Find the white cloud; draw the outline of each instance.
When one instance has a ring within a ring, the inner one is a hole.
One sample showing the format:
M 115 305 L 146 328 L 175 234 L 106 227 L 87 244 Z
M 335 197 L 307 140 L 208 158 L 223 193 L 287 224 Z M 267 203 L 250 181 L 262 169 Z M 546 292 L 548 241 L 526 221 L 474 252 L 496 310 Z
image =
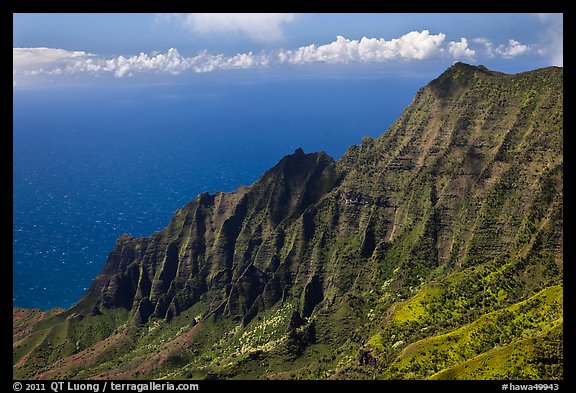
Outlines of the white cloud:
M 166 53 L 158 53 L 152 56 L 142 53 L 138 55 L 128 57 L 120 56 L 107 59 L 90 57 L 83 52 L 73 52 L 60 49 L 36 48 L 13 48 L 13 55 L 14 59 L 13 74 L 14 79 L 24 76 L 76 74 L 84 73 L 91 74 L 111 73 L 116 77 L 132 76 L 137 73 L 147 72 L 158 73 L 165 73 L 176 75 L 189 70 L 196 72 L 209 72 L 218 69 L 250 68 L 267 66 L 269 60 L 263 55 L 255 55 L 251 52 L 233 56 L 213 55 L 205 51 L 193 57 L 184 57 L 174 48 L 169 49 Z
M 468 47 L 468 40 L 465 38 L 460 38 L 460 42 L 456 42 L 452 41 L 449 44 L 448 51 L 451 56 L 455 58 L 472 58 L 476 55 L 476 51 Z
M 492 42 L 489 39 L 482 37 L 471 39 L 473 43 L 482 45 L 483 47 L 484 56 L 489 58 L 500 57 L 506 59 L 511 59 L 520 56 L 525 55 L 532 52 L 533 46 L 523 44 L 518 41 L 513 39 L 509 39 L 507 45 L 501 44 L 497 46 Z
M 504 58 L 511 58 L 522 55 L 527 53 L 532 49 L 528 46 L 523 44 L 513 39 L 510 39 L 507 46 L 502 44 L 493 50 L 496 54 L 501 56 Z
M 283 50 L 278 53 L 278 59 L 280 63 L 300 64 L 319 63 L 334 63 L 371 62 L 379 62 L 402 59 L 409 60 L 420 60 L 439 55 L 443 50 L 441 45 L 445 38 L 444 34 L 431 35 L 427 29 L 420 32 L 412 31 L 398 38 L 389 40 L 364 37 L 360 40 L 350 40 L 340 36 L 332 43 L 320 46 L 312 45 L 301 47 L 296 50 Z
M 473 43 L 482 45 L 483 49 L 483 54 L 485 57 L 492 58 L 495 56 L 493 44 L 489 39 L 482 37 L 477 37 L 479 38 L 474 38 L 470 41 Z
M 47 48 L 13 48 L 13 84 L 28 77 L 79 75 L 85 74 L 92 75 L 108 74 L 119 78 L 144 73 L 161 73 L 175 75 L 187 72 L 208 72 L 225 69 L 242 69 L 278 66 L 285 64 L 299 65 L 320 63 L 337 64 L 360 63 L 378 63 L 396 61 L 416 61 L 433 58 L 466 58 L 472 60 L 480 53 L 488 57 L 512 58 L 531 52 L 531 47 L 512 39 L 508 41 L 507 45 L 501 44 L 497 46 L 485 38 L 474 38 L 470 42 L 481 46 L 483 53 L 470 47 L 468 39 L 462 37 L 459 42 L 452 41 L 446 43 L 444 33 L 432 34 L 426 29 L 420 32 L 413 31 L 399 37 L 390 39 L 364 37 L 359 40 L 351 40 L 339 35 L 334 42 L 318 46 L 314 44 L 290 50 L 284 49 L 257 53 L 250 52 L 233 55 L 215 54 L 203 51 L 192 57 L 183 56 L 174 47 L 163 53 L 144 54 L 105 58 L 81 51 Z
M 39 48 L 13 48 L 13 69 L 23 70 L 32 69 L 37 69 L 39 66 L 51 68 L 56 64 L 60 65 L 89 57 L 94 55 L 81 51 L 70 51 L 62 49 L 58 49 L 41 47 Z
M 161 21 L 174 20 L 196 34 L 203 35 L 235 34 L 239 33 L 247 36 L 253 40 L 259 42 L 276 42 L 281 41 L 285 38 L 282 29 L 283 24 L 293 21 L 297 15 L 293 13 L 188 13 L 186 14 L 162 14 L 157 17 L 157 21 Z
M 544 13 L 534 13 L 541 22 L 547 22 L 553 19 L 559 15 L 561 15 L 562 14 Z
M 547 26 L 543 35 L 541 45 L 540 53 L 550 58 L 550 65 L 563 66 L 563 14 L 536 14 L 540 22 Z

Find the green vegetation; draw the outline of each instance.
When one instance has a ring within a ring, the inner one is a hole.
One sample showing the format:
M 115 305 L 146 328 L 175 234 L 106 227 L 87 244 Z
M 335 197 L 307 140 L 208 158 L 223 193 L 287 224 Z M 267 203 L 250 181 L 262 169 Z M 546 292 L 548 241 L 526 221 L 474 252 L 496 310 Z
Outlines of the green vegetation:
M 389 130 L 378 139 L 364 138 L 360 146 L 352 146 L 337 163 L 324 153 L 305 154 L 301 149 L 284 158 L 252 185 L 230 193 L 202 194 L 177 212 L 168 228 L 141 239 L 122 234 L 87 295 L 70 310 L 42 313 L 32 310 L 14 310 L 14 378 L 249 379 L 562 379 L 563 375 L 563 71 L 555 66 L 512 76 L 458 63 L 422 89 Z
M 445 334 L 433 336 L 414 342 L 405 348 L 390 369 L 390 377 L 421 378 L 477 356 L 492 349 L 508 344 L 515 340 L 542 334 L 555 326 L 555 322 L 562 319 L 562 287 L 555 286 L 546 289 L 526 300 L 513 305 L 484 315 L 469 324 Z
M 486 379 L 519 380 L 541 379 L 546 380 L 563 379 L 563 330 L 562 317 L 557 322 L 549 324 L 542 334 L 518 340 L 506 345 L 497 347 L 483 353 L 471 359 L 432 375 L 429 379 Z

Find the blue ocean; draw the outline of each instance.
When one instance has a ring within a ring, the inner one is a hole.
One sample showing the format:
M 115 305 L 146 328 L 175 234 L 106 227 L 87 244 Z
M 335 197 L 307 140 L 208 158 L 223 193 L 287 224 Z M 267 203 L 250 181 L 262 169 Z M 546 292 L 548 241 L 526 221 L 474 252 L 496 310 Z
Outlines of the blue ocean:
M 120 88 L 109 84 L 90 89 L 83 86 L 13 90 L 13 306 L 46 309 L 57 307 L 68 308 L 80 299 L 105 263 L 117 237 L 124 233 L 146 237 L 167 225 L 175 211 L 202 192 L 231 191 L 242 185 L 249 185 L 284 156 L 301 147 L 305 152 L 324 151 L 337 160 L 351 144 L 359 144 L 364 135 L 376 137 L 382 134 L 410 102 L 418 88 L 428 81 L 424 78 L 398 78 L 383 75 L 372 78 L 311 78 L 236 80 L 220 80 L 214 77 L 178 84 L 128 84 Z

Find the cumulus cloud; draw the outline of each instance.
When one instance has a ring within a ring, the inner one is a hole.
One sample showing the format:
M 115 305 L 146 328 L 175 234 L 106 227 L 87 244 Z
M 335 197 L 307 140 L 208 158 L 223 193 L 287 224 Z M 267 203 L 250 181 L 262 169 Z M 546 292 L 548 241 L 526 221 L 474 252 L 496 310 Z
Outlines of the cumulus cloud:
M 394 61 L 416 61 L 433 58 L 465 58 L 473 61 L 482 50 L 484 56 L 492 57 L 511 58 L 523 55 L 531 51 L 531 47 L 512 39 L 506 44 L 496 45 L 486 38 L 474 38 L 470 42 L 481 47 L 477 49 L 471 48 L 468 39 L 462 38 L 458 41 L 445 42 L 446 37 L 443 33 L 432 34 L 427 30 L 410 32 L 399 37 L 390 39 L 364 37 L 358 40 L 337 36 L 335 41 L 322 45 L 313 44 L 295 49 L 285 49 L 256 53 L 250 52 L 233 55 L 215 54 L 203 51 L 191 57 L 183 56 L 174 47 L 163 53 L 144 54 L 105 58 L 81 51 L 47 48 L 13 48 L 13 78 L 15 87 L 17 80 L 27 77 L 47 75 L 77 75 L 84 74 L 93 75 L 108 74 L 119 78 L 144 73 L 161 73 L 175 75 L 187 72 L 199 73 L 227 69 L 249 69 L 274 66 L 316 64 L 380 63 Z
M 465 38 L 461 38 L 459 42 L 450 41 L 448 48 L 448 51 L 451 56 L 455 58 L 472 58 L 476 55 L 476 51 L 468 47 L 468 40 Z
M 338 35 L 336 41 L 329 44 L 318 46 L 313 44 L 305 47 L 301 47 L 296 50 L 283 50 L 278 53 L 278 59 L 280 63 L 300 64 L 321 63 L 329 63 L 333 64 L 359 62 L 381 62 L 390 60 L 405 59 L 422 60 L 439 54 L 442 50 L 441 45 L 445 38 L 444 34 L 431 35 L 427 29 L 420 32 L 412 31 L 398 38 L 389 40 L 364 37 L 360 40 L 350 40 Z
M 255 55 L 251 52 L 234 56 L 214 55 L 204 51 L 193 57 L 184 57 L 174 48 L 169 49 L 166 53 L 159 53 L 152 55 L 141 53 L 137 55 L 128 57 L 120 56 L 107 59 L 87 57 L 83 52 L 74 52 L 57 49 L 50 49 L 52 55 L 47 55 L 46 48 L 13 48 L 14 63 L 13 76 L 56 75 L 85 73 L 92 74 L 110 73 L 117 77 L 131 76 L 142 72 L 165 73 L 176 75 L 189 70 L 196 72 L 209 72 L 218 69 L 251 68 L 268 65 L 268 58 L 263 55 Z
M 513 39 L 508 40 L 508 45 L 504 45 L 502 44 L 495 48 L 494 52 L 504 58 L 511 58 L 526 54 L 532 49 L 528 46 L 523 44 Z
M 509 59 L 513 58 L 530 53 L 532 51 L 532 47 L 528 45 L 523 44 L 518 41 L 513 39 L 509 39 L 507 44 L 501 44 L 496 46 L 493 42 L 486 38 L 482 37 L 478 37 L 471 40 L 474 43 L 482 45 L 483 49 L 484 55 L 489 58 L 500 57 L 505 59 Z
M 297 15 L 293 13 L 187 13 L 185 14 L 162 14 L 157 17 L 157 21 L 175 21 L 196 34 L 205 35 L 239 33 L 247 36 L 253 40 L 259 42 L 276 42 L 284 40 L 284 35 L 282 30 L 283 24 L 293 21 Z

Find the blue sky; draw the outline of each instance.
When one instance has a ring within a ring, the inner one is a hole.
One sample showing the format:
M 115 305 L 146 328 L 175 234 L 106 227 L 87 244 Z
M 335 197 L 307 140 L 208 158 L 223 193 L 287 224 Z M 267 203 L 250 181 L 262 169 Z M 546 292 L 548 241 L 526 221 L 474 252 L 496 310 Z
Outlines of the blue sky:
M 483 65 L 504 72 L 519 72 L 551 65 L 563 65 L 563 15 L 558 14 L 384 14 L 330 13 L 326 14 L 14 14 L 13 59 L 13 78 L 15 87 L 34 87 L 50 85 L 90 85 L 110 81 L 129 80 L 149 83 L 162 82 L 176 78 L 192 78 L 194 74 L 231 73 L 238 77 L 255 74 L 249 70 L 265 71 L 268 75 L 301 75 L 303 70 L 321 76 L 327 72 L 344 74 L 367 70 L 403 74 L 429 72 L 433 74 L 457 61 Z

